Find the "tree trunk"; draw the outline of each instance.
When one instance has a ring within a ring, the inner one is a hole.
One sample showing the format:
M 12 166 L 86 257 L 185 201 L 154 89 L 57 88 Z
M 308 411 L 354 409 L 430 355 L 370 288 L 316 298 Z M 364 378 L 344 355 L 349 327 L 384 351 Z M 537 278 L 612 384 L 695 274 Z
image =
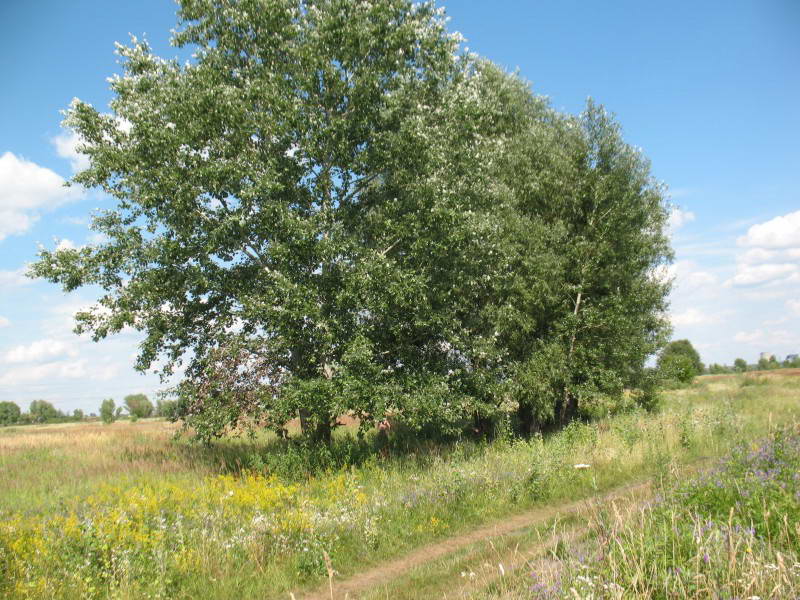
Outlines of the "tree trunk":
M 571 364 L 574 351 L 577 332 L 577 323 L 575 323 L 573 329 L 570 339 L 570 343 L 566 363 L 566 380 L 564 384 L 563 396 L 560 403 L 558 414 L 558 422 L 561 427 L 566 426 L 577 414 L 577 398 L 570 392 L 571 374 Z M 573 315 L 576 321 L 580 308 L 582 300 L 582 292 L 579 292 L 576 297 Z
M 521 434 L 526 437 L 529 437 L 541 432 L 541 427 L 534 417 L 532 408 L 526 404 L 521 404 L 517 411 L 517 415 L 519 422 L 520 435 Z

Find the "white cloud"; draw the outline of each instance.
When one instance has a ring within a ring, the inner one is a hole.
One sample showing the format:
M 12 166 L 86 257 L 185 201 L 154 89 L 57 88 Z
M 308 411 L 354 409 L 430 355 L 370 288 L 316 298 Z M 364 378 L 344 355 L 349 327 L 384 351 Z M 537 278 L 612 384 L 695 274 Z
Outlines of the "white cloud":
M 25 276 L 25 273 L 28 267 L 22 267 L 15 270 L 0 270 L 0 289 L 7 289 L 13 287 L 18 287 L 32 283 L 32 280 Z
M 687 293 L 696 291 L 702 288 L 714 287 L 718 284 L 718 280 L 717 276 L 710 272 L 701 269 L 694 261 L 688 260 L 682 260 L 674 263 L 667 268 L 667 273 L 669 277 L 674 279 L 676 290 Z
M 84 142 L 77 133 L 70 131 L 66 131 L 50 140 L 55 147 L 57 154 L 61 157 L 69 160 L 73 173 L 87 169 L 90 165 L 89 158 L 87 155 L 78 152 L 77 147 Z
M 751 287 L 763 286 L 772 287 L 784 287 L 788 284 L 800 282 L 800 211 L 796 211 L 750 227 L 745 235 L 738 238 L 737 244 L 747 249 L 737 257 L 737 267 L 735 275 L 725 283 L 726 287 L 734 286 Z
M 0 317 L 0 328 L 8 327 L 11 323 L 9 319 L 5 317 L 1 316 Z
M 682 210 L 678 207 L 673 207 L 670 212 L 668 223 L 668 227 L 670 231 L 674 231 L 686 224 L 695 220 L 695 214 L 691 212 Z
M 19 345 L 6 352 L 3 357 L 4 362 L 11 364 L 47 362 L 64 356 L 71 357 L 77 356 L 77 351 L 74 346 L 63 341 L 50 338 L 38 340 L 26 345 Z
M 792 314 L 796 316 L 800 316 L 800 300 L 793 300 L 791 299 L 786 301 L 786 306 L 790 312 Z
M 51 381 L 56 378 L 71 379 L 85 379 L 90 374 L 87 370 L 87 361 L 83 359 L 48 362 L 44 364 L 38 364 L 26 365 L 9 369 L 0 376 L 0 385 L 16 385 L 23 383 Z
M 29 161 L 19 158 L 10 152 L 5 152 L 0 158 L 0 242 L 9 235 L 23 233 L 28 230 L 38 218 L 40 213 L 81 197 L 83 193 L 82 189 L 64 187 L 64 179 L 54 172 Z
M 749 332 L 741 331 L 735 334 L 734 341 L 741 343 L 750 344 L 762 341 L 764 338 L 764 331 L 761 329 L 757 329 Z
M 740 264 L 734 277 L 727 281 L 725 285 L 742 286 L 751 286 L 772 283 L 776 283 L 791 280 L 800 272 L 800 267 L 796 264 L 775 264 L 768 263 L 757 265 Z
M 800 335 L 794 332 L 786 330 L 772 330 L 756 329 L 748 332 L 744 331 L 738 332 L 734 337 L 734 341 L 739 343 L 755 345 L 757 344 L 766 349 L 773 349 L 777 346 L 792 346 L 800 344 Z
M 56 251 L 65 250 L 73 250 L 77 248 L 76 244 L 72 240 L 65 238 L 59 241 L 56 247 Z
M 751 226 L 746 234 L 738 239 L 737 243 L 741 246 L 768 248 L 774 249 L 800 247 L 800 210 L 783 216 L 775 217 L 769 221 Z
M 696 308 L 688 308 L 686 311 L 671 315 L 671 322 L 676 326 L 685 326 L 717 323 L 719 320 L 719 316 L 707 314 Z

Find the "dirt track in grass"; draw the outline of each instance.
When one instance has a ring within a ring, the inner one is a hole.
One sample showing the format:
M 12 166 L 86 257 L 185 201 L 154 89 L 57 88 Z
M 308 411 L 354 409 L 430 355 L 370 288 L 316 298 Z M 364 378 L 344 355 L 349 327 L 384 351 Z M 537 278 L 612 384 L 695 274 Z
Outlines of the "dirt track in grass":
M 640 482 L 635 484 L 617 488 L 607 493 L 568 503 L 537 508 L 512 516 L 453 537 L 447 538 L 420 548 L 395 560 L 380 564 L 351 577 L 339 580 L 334 577 L 332 594 L 328 583 L 309 593 L 290 595 L 297 600 L 356 600 L 360 595 L 406 574 L 413 569 L 449 555 L 476 543 L 511 534 L 542 525 L 555 518 L 588 513 L 593 505 L 610 502 L 612 499 L 633 496 L 643 499 L 650 495 L 650 482 Z M 542 547 L 546 546 L 548 542 L 542 541 Z M 528 551 L 536 551 L 534 547 Z

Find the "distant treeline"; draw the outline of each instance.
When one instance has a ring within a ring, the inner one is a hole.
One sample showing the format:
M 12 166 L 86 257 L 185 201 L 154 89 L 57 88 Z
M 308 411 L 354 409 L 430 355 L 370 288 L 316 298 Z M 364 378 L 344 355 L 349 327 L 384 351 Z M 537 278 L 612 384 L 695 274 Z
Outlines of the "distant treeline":
M 737 358 L 731 366 L 727 365 L 715 363 L 709 364 L 705 372 L 708 374 L 716 374 L 739 373 L 757 370 L 767 370 L 783 368 L 800 368 L 800 356 L 796 355 L 789 355 L 781 363 L 773 356 L 769 358 L 761 358 L 756 364 L 749 364 L 742 358 Z
M 95 419 L 99 416 L 94 413 L 86 414 L 80 409 L 75 409 L 71 414 L 57 409 L 50 402 L 43 400 L 35 400 L 30 403 L 28 412 L 23 412 L 17 403 L 10 401 L 0 401 L 0 426 L 76 422 Z M 126 417 L 133 420 L 155 416 L 169 418 L 173 416 L 175 409 L 175 402 L 166 400 L 158 400 L 154 406 L 145 394 L 134 394 L 124 397 L 122 406 L 117 407 L 112 399 L 107 399 L 102 402 L 99 412 L 100 418 L 105 422 L 109 423 L 121 417 Z

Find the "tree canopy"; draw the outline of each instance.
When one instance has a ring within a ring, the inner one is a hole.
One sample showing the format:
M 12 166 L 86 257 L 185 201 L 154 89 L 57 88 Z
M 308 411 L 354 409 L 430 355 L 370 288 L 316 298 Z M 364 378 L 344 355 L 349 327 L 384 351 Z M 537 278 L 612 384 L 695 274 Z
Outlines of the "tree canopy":
M 703 373 L 704 367 L 699 354 L 688 339 L 670 341 L 663 349 L 658 358 L 657 364 L 659 369 L 665 377 L 684 383 L 690 382 L 694 377 Z
M 21 411 L 19 407 L 16 403 L 9 401 L 2 401 L 0 404 L 0 425 L 11 425 L 17 423 L 21 415 Z
M 182 0 L 174 44 L 195 48 L 194 59 L 184 64 L 155 57 L 145 41 L 119 47 L 125 74 L 112 79 L 112 115 L 75 100 L 65 122 L 80 135 L 91 165 L 73 180 L 108 193 L 116 205 L 96 215 L 92 226 L 107 241 L 78 249 L 44 250 L 30 272 L 72 289 L 95 284 L 106 290 L 94 310 L 77 314 L 77 331 L 89 331 L 97 341 L 128 326 L 145 333 L 136 365 L 142 371 L 158 365 L 165 377 L 183 367 L 176 412 L 206 438 L 258 422 L 282 432 L 285 422 L 298 415 L 305 433 L 326 440 L 340 415 L 353 414 L 367 427 L 388 415 L 399 415 L 412 427 L 434 426 L 447 430 L 512 415 L 526 432 L 571 420 L 600 395 L 621 396 L 624 388 L 633 389 L 642 405 L 652 399 L 645 361 L 664 343 L 668 328 L 664 315 L 669 284 L 655 274 L 672 256 L 664 231 L 667 212 L 662 188 L 651 178 L 646 158 L 623 141 L 619 127 L 603 108 L 590 102 L 580 117 L 557 113 L 518 77 L 459 49 L 459 36 L 447 32 L 442 9 L 405 0 L 358 2 L 350 0 Z
M 131 394 L 124 397 L 123 403 L 129 414 L 138 418 L 146 418 L 152 416 L 154 409 L 153 405 L 145 394 Z

